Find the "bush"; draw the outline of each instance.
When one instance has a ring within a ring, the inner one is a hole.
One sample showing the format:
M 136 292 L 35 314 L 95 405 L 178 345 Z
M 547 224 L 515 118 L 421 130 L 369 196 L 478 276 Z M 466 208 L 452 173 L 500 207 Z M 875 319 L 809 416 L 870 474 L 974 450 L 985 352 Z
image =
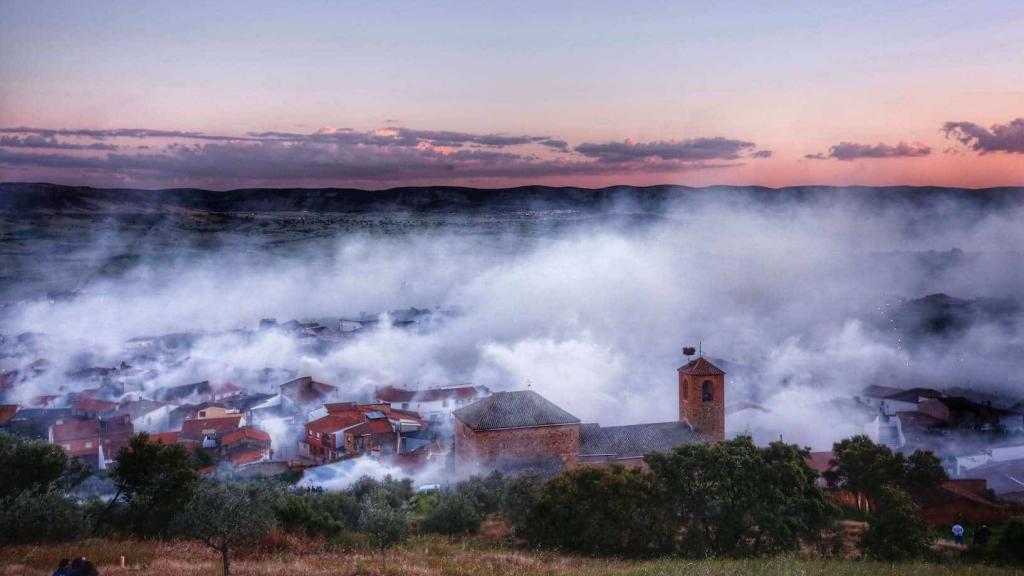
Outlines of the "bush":
M 322 506 L 317 506 L 319 498 L 312 495 L 287 494 L 275 505 L 275 514 L 278 526 L 287 533 L 302 534 L 313 536 L 321 535 L 330 537 L 340 532 L 342 525 L 338 522 Z
M 530 514 L 539 499 L 544 482 L 538 473 L 531 471 L 525 471 L 506 482 L 502 496 L 501 507 L 502 515 L 508 523 L 514 534 L 520 535 L 525 533 Z
M 367 534 L 374 547 L 378 548 L 383 556 L 385 549 L 390 546 L 404 541 L 408 536 L 408 518 L 403 507 L 393 505 L 387 489 L 381 488 L 367 496 L 362 506 L 359 523 L 361 530 Z
M 651 555 L 663 553 L 671 549 L 674 536 L 668 508 L 661 500 L 652 476 L 637 469 L 626 469 L 617 466 L 610 469 L 585 467 L 573 469 L 546 483 L 528 516 L 524 535 L 535 544 L 592 554 L 613 555 Z
M 453 536 L 463 534 L 474 534 L 478 532 L 481 524 L 481 518 L 468 499 L 460 493 L 441 495 L 437 504 L 426 515 L 421 525 L 421 529 L 425 532 Z
M 928 550 L 931 538 L 920 511 L 907 494 L 898 488 L 886 487 L 879 491 L 875 510 L 869 517 L 869 528 L 864 534 L 859 544 L 862 550 L 870 557 L 889 561 L 909 559 L 921 556 Z
M 1017 564 L 1024 564 L 1024 518 L 1020 517 L 1012 519 L 1006 524 L 1000 537 L 993 551 L 998 559 Z
M 505 477 L 499 472 L 495 471 L 486 476 L 473 476 L 462 482 L 457 486 L 456 490 L 469 504 L 480 518 L 485 518 L 489 515 L 499 512 L 501 508 L 504 489 L 506 482 Z
M 62 495 L 52 492 L 25 491 L 18 495 L 0 499 L 0 544 L 56 542 L 77 540 L 88 532 L 88 522 L 80 507 L 73 501 Z

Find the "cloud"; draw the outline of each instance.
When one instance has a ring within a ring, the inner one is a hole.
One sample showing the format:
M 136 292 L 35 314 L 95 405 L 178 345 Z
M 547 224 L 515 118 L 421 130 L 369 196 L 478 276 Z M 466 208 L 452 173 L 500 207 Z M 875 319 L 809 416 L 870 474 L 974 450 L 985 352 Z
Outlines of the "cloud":
M 567 142 L 563 140 L 553 139 L 547 139 L 539 142 L 540 144 L 546 147 L 565 152 L 569 150 L 569 146 Z
M 753 151 L 754 143 L 722 138 L 710 138 L 642 143 L 630 141 L 580 145 L 575 156 L 557 155 L 553 151 L 570 152 L 568 142 L 547 136 L 495 134 L 388 127 L 369 131 L 358 131 L 346 128 L 323 128 L 311 133 L 270 131 L 250 132 L 241 137 L 142 129 L 78 130 L 27 128 L 3 128 L 0 132 L 15 133 L 5 138 L 22 148 L 64 148 L 68 154 L 22 151 L 0 147 L 0 165 L 20 167 L 24 170 L 74 170 L 93 178 L 120 179 L 124 182 L 151 182 L 158 185 L 245 186 L 257 182 L 275 186 L 288 183 L 335 184 L 342 182 L 420 182 L 431 179 L 488 178 L 532 178 L 555 176 L 672 172 L 729 168 L 745 157 L 767 157 L 771 151 Z M 171 141 L 144 148 L 131 142 L 115 153 L 116 144 L 95 140 L 159 138 Z
M 23 136 L 8 136 L 0 137 L 0 147 L 19 148 L 55 149 L 72 150 L 91 150 L 110 151 L 118 149 L 117 145 L 98 142 L 87 144 L 78 144 L 59 141 L 53 136 L 42 136 L 34 134 L 30 134 Z
M 833 159 L 848 161 L 859 159 L 873 159 L 919 157 L 931 155 L 931 147 L 921 142 L 910 143 L 903 141 L 894 146 L 881 143 L 874 145 L 854 143 L 845 141 L 831 147 L 827 154 L 820 153 L 804 155 L 806 159 L 822 160 Z
M 942 129 L 948 138 L 953 138 L 972 149 L 982 154 L 994 152 L 1024 153 L 1024 118 L 1017 118 L 1005 124 L 994 124 L 987 129 L 975 123 L 963 121 L 957 122 L 946 122 Z
M 669 160 L 689 162 L 715 160 L 735 160 L 741 158 L 745 153 L 752 152 L 755 147 L 753 142 L 717 137 L 680 140 L 657 141 L 645 143 L 628 140 L 601 144 L 585 143 L 575 147 L 575 151 L 584 156 L 596 159 L 601 162 L 615 163 L 654 160 Z

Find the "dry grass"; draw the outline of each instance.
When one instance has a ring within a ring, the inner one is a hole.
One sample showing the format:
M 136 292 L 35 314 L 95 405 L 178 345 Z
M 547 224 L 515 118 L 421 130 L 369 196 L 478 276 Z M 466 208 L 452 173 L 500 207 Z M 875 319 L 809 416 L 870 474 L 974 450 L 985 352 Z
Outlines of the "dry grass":
M 295 575 L 352 576 L 356 575 L 379 576 L 478 576 L 492 574 L 530 576 L 566 575 L 581 576 L 733 576 L 864 576 L 869 575 L 969 576 L 1012 574 L 1021 572 L 978 565 L 910 563 L 892 564 L 845 560 L 823 560 L 787 557 L 751 561 L 729 560 L 692 561 L 675 559 L 644 561 L 602 560 L 550 553 L 501 549 L 481 542 L 468 541 L 452 543 L 436 538 L 417 538 L 389 552 L 383 560 L 379 554 L 368 550 L 330 550 L 316 542 L 307 542 L 284 551 L 264 552 L 236 558 L 233 563 L 233 573 L 238 576 L 290 576 Z M 103 575 L 216 576 L 220 574 L 219 556 L 201 545 L 189 542 L 155 542 L 92 540 L 71 545 L 0 547 L 0 576 L 48 576 L 60 558 L 81 555 L 93 560 Z M 128 567 L 124 570 L 119 568 L 119 557 L 125 555 Z

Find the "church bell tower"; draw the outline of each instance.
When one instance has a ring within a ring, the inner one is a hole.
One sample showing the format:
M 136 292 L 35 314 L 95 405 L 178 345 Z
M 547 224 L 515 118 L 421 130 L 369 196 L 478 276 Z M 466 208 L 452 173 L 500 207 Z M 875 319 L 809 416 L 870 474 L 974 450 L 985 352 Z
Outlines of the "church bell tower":
M 678 368 L 679 420 L 688 423 L 708 440 L 713 441 L 723 440 L 725 436 L 725 395 L 725 372 L 707 360 L 702 355 Z M 692 348 L 686 350 L 692 352 Z

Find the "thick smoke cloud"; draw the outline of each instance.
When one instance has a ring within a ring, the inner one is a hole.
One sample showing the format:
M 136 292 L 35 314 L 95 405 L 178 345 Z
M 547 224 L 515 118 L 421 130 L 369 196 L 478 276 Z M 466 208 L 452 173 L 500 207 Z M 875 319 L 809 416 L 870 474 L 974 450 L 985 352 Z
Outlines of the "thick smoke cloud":
M 771 412 L 730 416 L 730 430 L 824 447 L 840 436 L 859 431 L 861 423 L 837 402 L 869 384 L 946 386 L 955 381 L 1019 394 L 1024 364 L 1014 350 L 1024 349 L 1019 317 L 974 326 L 953 343 L 912 345 L 892 331 L 888 315 L 902 298 L 944 291 L 965 298 L 1018 298 L 1023 288 L 1019 258 L 1006 248 L 1024 245 L 1024 210 L 1019 206 L 988 213 L 954 201 L 930 206 L 869 205 L 841 195 L 802 202 L 754 202 L 748 197 L 708 194 L 668 208 L 647 224 L 622 227 L 606 221 L 568 232 L 536 235 L 425 234 L 340 236 L 326 247 L 296 248 L 286 255 L 271 255 L 258 245 L 230 246 L 155 266 L 144 265 L 122 280 L 90 283 L 75 300 L 22 304 L 4 320 L 3 333 L 46 332 L 53 341 L 46 351 L 55 368 L 24 394 L 53 391 L 63 384 L 59 374 L 84 362 L 112 366 L 124 341 L 134 337 L 191 331 L 202 332 L 186 361 L 161 368 L 151 388 L 203 380 L 232 381 L 265 392 L 272 383 L 254 381 L 253 374 L 267 369 L 306 374 L 340 385 L 354 399 L 366 399 L 374 385 L 399 384 L 419 387 L 472 381 L 498 390 L 531 387 L 586 421 L 616 424 L 671 420 L 676 417 L 676 367 L 683 363 L 679 347 L 703 342 L 703 351 L 729 370 L 728 402 L 747 400 L 763 405 Z M 279 332 L 251 332 L 261 318 L 336 318 L 411 306 L 459 311 L 424 330 L 410 330 L 386 325 L 327 352 L 310 351 L 300 340 Z
M 1017 118 L 1005 124 L 994 124 L 988 129 L 972 122 L 962 121 L 944 123 L 943 130 L 948 138 L 953 138 L 972 149 L 982 154 L 995 152 L 1024 153 L 1024 118 Z
M 845 141 L 830 147 L 828 154 L 818 153 L 805 155 L 805 158 L 817 160 L 834 159 L 845 161 L 861 159 L 910 158 L 927 156 L 931 154 L 931 147 L 921 142 L 910 143 L 903 141 L 894 146 L 882 143 L 872 145 L 849 142 Z

